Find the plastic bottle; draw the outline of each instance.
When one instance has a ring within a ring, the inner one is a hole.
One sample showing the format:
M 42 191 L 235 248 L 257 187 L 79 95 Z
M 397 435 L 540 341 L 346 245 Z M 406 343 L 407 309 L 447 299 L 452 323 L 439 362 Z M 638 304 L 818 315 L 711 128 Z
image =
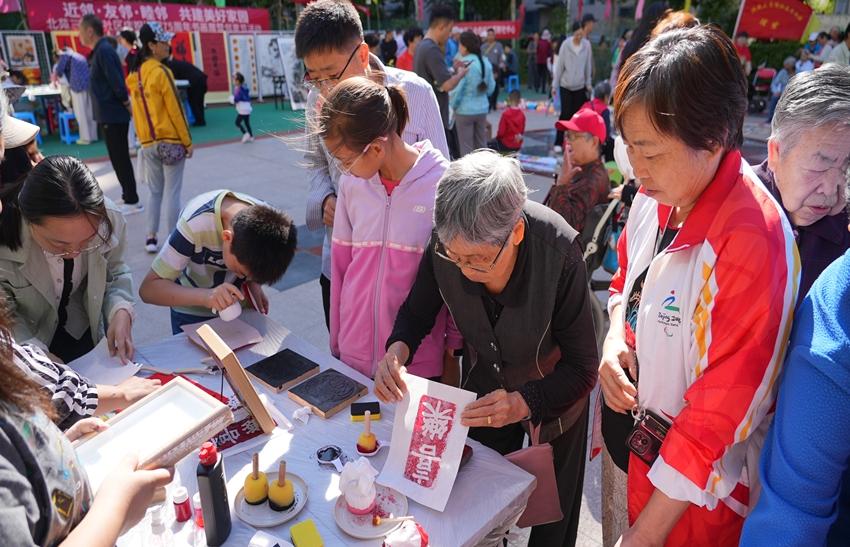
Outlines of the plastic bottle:
M 217 547 L 226 541 L 231 531 L 232 524 L 226 486 L 226 480 L 222 458 L 218 455 L 215 445 L 211 442 L 207 442 L 202 445 L 199 455 L 200 462 L 197 468 L 197 475 L 198 487 L 204 523 L 204 530 L 208 546 Z
M 204 529 L 203 514 L 201 506 L 200 497 L 199 493 L 195 493 L 192 498 L 193 514 L 193 534 L 192 543 L 193 547 L 206 547 L 206 538 Z
M 155 547 L 170 547 L 174 545 L 173 536 L 172 531 L 165 525 L 165 509 L 164 504 L 151 509 L 151 518 L 150 533 L 145 543 L 146 546 Z
M 188 497 L 188 493 L 186 488 L 182 486 L 179 486 L 174 488 L 172 495 L 175 517 L 176 521 L 180 523 L 188 521 L 192 518 L 192 510 L 191 503 Z

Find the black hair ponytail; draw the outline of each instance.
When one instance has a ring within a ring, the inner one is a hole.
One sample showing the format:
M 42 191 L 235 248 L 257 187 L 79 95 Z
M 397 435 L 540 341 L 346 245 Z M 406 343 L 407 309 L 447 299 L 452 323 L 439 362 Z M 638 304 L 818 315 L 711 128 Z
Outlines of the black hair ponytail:
M 477 87 L 478 91 L 482 92 L 486 92 L 487 88 L 485 67 L 483 61 L 480 51 L 477 55 L 479 61 L 481 72 L 481 80 Z
M 406 100 L 404 91 L 398 86 L 391 85 L 386 87 L 396 119 L 396 133 L 401 137 L 409 118 L 408 104 Z

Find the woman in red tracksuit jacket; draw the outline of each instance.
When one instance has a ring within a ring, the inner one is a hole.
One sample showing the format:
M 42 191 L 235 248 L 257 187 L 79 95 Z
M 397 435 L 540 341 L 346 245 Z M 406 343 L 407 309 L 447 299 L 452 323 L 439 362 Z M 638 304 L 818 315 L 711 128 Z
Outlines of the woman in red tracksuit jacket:
M 623 533 L 621 545 L 736 546 L 750 505 L 760 449 L 767 428 L 796 298 L 800 266 L 791 228 L 782 210 L 740 155 L 741 130 L 747 107 L 747 85 L 730 39 L 717 28 L 707 26 L 664 33 L 639 50 L 623 66 L 615 96 L 616 122 L 624 138 L 636 177 L 643 183 L 619 242 L 619 270 L 611 284 L 609 306 L 611 327 L 604 344 L 599 376 L 607 412 L 602 414 L 602 429 L 609 452 L 628 443 L 628 512 L 630 528 Z M 653 422 L 667 426 L 649 432 Z M 627 426 L 618 431 L 616 425 L 624 420 Z M 634 414 L 640 424 L 632 428 Z

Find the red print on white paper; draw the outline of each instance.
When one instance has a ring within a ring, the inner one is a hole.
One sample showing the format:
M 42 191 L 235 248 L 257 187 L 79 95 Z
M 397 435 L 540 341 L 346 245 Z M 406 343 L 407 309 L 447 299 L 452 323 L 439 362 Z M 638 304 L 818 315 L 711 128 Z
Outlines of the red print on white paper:
M 424 394 L 420 399 L 404 472 L 404 477 L 426 488 L 433 487 L 439 473 L 441 458 L 446 446 L 446 439 L 451 430 L 456 411 L 456 405 L 451 402 L 429 396 Z

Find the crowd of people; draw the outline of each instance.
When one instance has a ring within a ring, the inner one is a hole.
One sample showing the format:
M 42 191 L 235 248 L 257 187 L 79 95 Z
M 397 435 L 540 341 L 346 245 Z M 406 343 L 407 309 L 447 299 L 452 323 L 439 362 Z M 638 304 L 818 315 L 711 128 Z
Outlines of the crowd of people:
M 604 545 L 841 545 L 850 538 L 850 448 L 847 413 L 850 375 L 848 186 L 850 182 L 850 69 L 839 61 L 801 72 L 790 61 L 772 111 L 767 157 L 759 166 L 742 158 L 743 122 L 749 105 L 746 45 L 684 12 L 648 8 L 646 19 L 616 45 L 613 77 L 592 86 L 589 35 L 595 22 L 586 16 L 555 50 L 545 32 L 534 42 L 535 86 L 541 77 L 538 53 L 554 55 L 551 88 L 561 99 L 562 166 L 543 204 L 531 200 L 517 158 L 525 126 L 518 89 L 511 92 L 495 140 L 488 143 L 486 120 L 500 77 L 517 67 L 494 36 L 455 31 L 453 11 L 435 5 L 427 30 L 409 29 L 398 36 L 368 37 L 350 1 L 318 0 L 303 8 L 295 29 L 295 53 L 304 63 L 310 90 L 306 112 L 307 228 L 325 231 L 320 282 L 332 356 L 374 380 L 374 394 L 387 405 L 403 398 L 407 373 L 475 392 L 479 398 L 461 411 L 471 438 L 505 455 L 527 442 L 550 444 L 561 519 L 532 527 L 529 545 L 574 545 L 577 540 L 589 436 L 591 456 L 601 453 Z M 171 470 L 140 470 L 129 457 L 93 497 L 69 442 L 104 426 L 95 419 L 157 390 L 160 381 L 136 377 L 116 386 L 94 385 L 67 365 L 105 339 L 111 353 L 123 361 L 133 359 L 134 281 L 126 262 L 128 212 L 106 198 L 88 166 L 69 156 L 40 157 L 30 148 L 38 129 L 8 115 L 8 100 L 0 93 L 0 204 L 0 375 L 0 527 L 0 537 L 10 544 L 110 544 L 141 518 L 155 488 L 171 481 Z M 156 22 L 123 36 L 132 62 L 126 75 L 99 19 L 86 15 L 79 32 L 94 51 L 88 69 L 95 120 L 106 128 L 112 162 L 123 163 L 131 115 L 151 193 L 146 247 L 157 255 L 137 291 L 143 303 L 168 307 L 174 334 L 237 303 L 268 314 L 269 301 L 262 287 L 279 281 L 293 260 L 298 234 L 291 218 L 261 198 L 224 189 L 197 195 L 179 207 L 184 160 L 192 154 L 192 139 L 167 61 L 172 35 Z M 607 307 L 611 323 L 599 354 L 583 240 L 590 210 L 613 196 L 627 205 Z M 250 92 L 241 74 L 235 74 L 233 99 L 244 141 L 252 139 Z M 64 51 L 56 70 L 75 87 L 84 70 L 76 56 Z M 627 182 L 614 192 L 603 160 L 611 154 Z M 18 155 L 29 166 L 7 181 L 4 166 Z M 168 238 L 159 246 L 160 208 L 165 198 Z M 825 56 L 825 44 L 818 35 L 808 55 Z M 122 183 L 124 206 L 137 204 L 129 186 Z

